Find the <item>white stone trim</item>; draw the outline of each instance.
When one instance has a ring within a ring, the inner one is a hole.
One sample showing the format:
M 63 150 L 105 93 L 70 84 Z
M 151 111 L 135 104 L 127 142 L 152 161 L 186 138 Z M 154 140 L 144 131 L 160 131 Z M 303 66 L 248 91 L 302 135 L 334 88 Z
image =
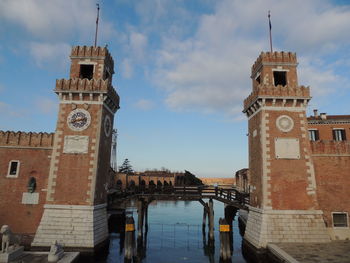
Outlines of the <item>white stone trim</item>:
M 10 160 L 8 166 L 8 171 L 6 177 L 7 178 L 18 178 L 20 170 L 20 161 L 18 160 Z M 17 174 L 12 175 L 10 174 L 11 166 L 11 165 L 13 162 L 17 162 L 16 173 Z
M 96 206 L 82 205 L 60 205 L 46 204 L 45 203 L 44 208 L 51 209 L 63 209 L 80 210 L 89 210 L 91 211 L 100 209 L 105 208 L 107 207 L 107 203 L 103 203 L 105 204 L 94 205 Z
M 266 106 L 262 106 L 257 110 L 254 113 L 248 117 L 248 121 L 249 120 L 259 112 L 262 110 L 280 111 L 300 112 L 301 112 L 305 111 L 306 107 L 305 106 L 293 107 L 284 107 Z

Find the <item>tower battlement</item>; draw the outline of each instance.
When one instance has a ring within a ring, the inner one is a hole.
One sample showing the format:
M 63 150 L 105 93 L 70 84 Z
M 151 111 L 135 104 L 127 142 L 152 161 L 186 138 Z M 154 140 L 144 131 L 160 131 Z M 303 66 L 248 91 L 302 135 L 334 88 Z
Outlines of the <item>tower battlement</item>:
M 292 52 L 286 52 L 282 51 L 280 52 L 261 52 L 261 53 L 255 62 L 252 67 L 252 74 L 259 70 L 259 69 L 264 63 L 283 64 L 297 64 L 297 60 L 296 53 Z
M 54 133 L 46 133 L 25 132 L 17 131 L 19 132 L 9 131 L 0 131 L 0 146 L 31 147 L 46 147 L 50 148 L 54 146 L 53 145 Z
M 284 86 L 279 85 L 277 86 L 263 84 L 259 84 L 256 88 L 255 87 L 252 93 L 244 100 L 244 112 L 248 108 L 260 97 L 270 98 L 272 99 L 278 97 L 282 98 L 294 99 L 292 98 L 299 99 L 305 99 L 309 100 L 311 98 L 310 95 L 310 89 L 309 87 L 301 86 L 296 87 Z
M 73 46 L 71 52 L 71 56 L 70 54 L 71 59 L 77 58 L 81 59 L 82 58 L 101 58 L 106 60 L 106 63 L 110 64 L 113 68 L 114 66 L 114 61 L 107 48 L 106 47 L 102 47 L 96 46 L 98 47 L 90 46 Z

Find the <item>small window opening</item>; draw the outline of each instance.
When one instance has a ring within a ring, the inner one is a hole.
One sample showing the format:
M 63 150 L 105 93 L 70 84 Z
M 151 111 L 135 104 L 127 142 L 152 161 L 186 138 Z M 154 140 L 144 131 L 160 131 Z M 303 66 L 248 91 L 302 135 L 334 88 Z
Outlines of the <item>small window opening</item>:
M 8 176 L 11 177 L 16 177 L 18 175 L 19 169 L 19 161 L 10 161 L 8 169 Z
M 285 71 L 273 71 L 274 83 L 275 86 L 281 85 L 284 86 L 287 84 L 286 73 Z
M 348 227 L 348 224 L 347 213 L 332 213 L 333 219 L 333 226 L 336 227 Z
M 83 79 L 85 78 L 90 80 L 94 77 L 93 76 L 94 65 L 80 65 L 80 78 Z
M 319 140 L 319 131 L 317 130 L 310 130 L 308 131 L 309 135 L 309 140 L 311 141 L 315 141 Z
M 256 79 L 256 81 L 260 84 L 261 83 L 260 74 Z
M 344 129 L 333 129 L 333 139 L 336 141 L 342 141 L 346 140 L 346 136 L 345 131 Z

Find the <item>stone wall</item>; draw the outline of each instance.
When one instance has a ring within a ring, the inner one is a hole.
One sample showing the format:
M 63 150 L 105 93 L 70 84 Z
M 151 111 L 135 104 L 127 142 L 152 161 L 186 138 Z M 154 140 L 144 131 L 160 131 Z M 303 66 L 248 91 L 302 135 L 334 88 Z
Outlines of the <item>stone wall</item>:
M 300 242 L 304 243 L 319 242 L 329 242 L 330 239 L 322 217 L 322 211 L 318 210 L 263 210 L 251 207 L 249 209 L 248 219 L 244 238 L 257 248 L 265 247 L 269 243 L 295 243 Z
M 108 238 L 106 203 L 98 206 L 58 205 L 45 205 L 45 211 L 41 220 L 40 225 L 35 236 L 32 246 L 47 247 L 51 245 L 56 240 L 65 247 L 82 248 L 92 248 L 103 241 Z

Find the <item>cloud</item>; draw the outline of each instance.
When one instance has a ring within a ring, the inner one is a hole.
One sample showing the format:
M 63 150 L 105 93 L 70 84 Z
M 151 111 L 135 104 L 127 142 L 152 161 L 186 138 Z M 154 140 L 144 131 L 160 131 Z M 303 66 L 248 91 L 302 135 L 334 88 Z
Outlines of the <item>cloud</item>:
M 152 101 L 145 99 L 141 99 L 134 104 L 136 108 L 140 109 L 145 111 L 150 110 L 153 108 L 154 108 L 154 103 Z
M 42 97 L 35 100 L 35 106 L 39 111 L 40 113 L 45 114 L 49 114 L 56 113 L 58 110 L 58 105 L 57 101 L 53 100 L 49 98 Z
M 132 63 L 130 58 L 127 58 L 123 60 L 121 64 L 121 73 L 123 77 L 128 79 L 132 77 L 133 75 L 133 68 Z
M 162 45 L 156 52 L 156 69 L 153 73 L 153 79 L 157 86 L 164 90 L 166 94 L 166 104 L 173 110 L 184 111 L 188 110 L 207 113 L 220 112 L 238 117 L 241 113 L 243 100 L 251 91 L 250 68 L 261 51 L 268 49 L 268 30 L 267 15 L 261 12 L 272 6 L 274 38 L 278 40 L 276 46 L 286 50 L 297 51 L 300 63 L 299 70 L 301 78 L 314 88 L 312 92 L 319 97 L 335 91 L 330 88 L 331 83 L 338 86 L 342 81 L 341 76 L 335 74 L 335 69 L 324 66 L 329 62 L 330 55 L 336 55 L 337 50 L 341 52 L 345 45 L 349 49 L 350 35 L 346 33 L 350 27 L 350 9 L 333 6 L 328 1 L 311 0 L 306 2 L 299 0 L 294 1 L 262 0 L 247 1 L 239 0 L 224 0 L 217 3 L 214 13 L 202 15 L 199 19 L 195 34 L 190 37 L 166 36 L 162 38 Z M 318 59 L 323 66 L 311 62 L 312 57 Z M 286 16 L 286 9 L 290 15 Z
M 4 117 L 24 117 L 26 114 L 26 112 L 22 110 L 15 109 L 10 105 L 6 103 L 0 101 L 0 108 L 1 116 Z
M 29 46 L 31 56 L 34 58 L 35 62 L 38 66 L 42 68 L 53 67 L 57 67 L 63 69 L 68 68 L 69 62 L 67 58 L 71 49 L 71 46 L 65 43 L 52 43 L 36 42 L 32 42 Z
M 31 35 L 44 40 L 59 41 L 66 40 L 68 36 L 77 38 L 77 34 L 80 38 L 87 39 L 91 39 L 95 31 L 96 5 L 96 1 L 90 0 L 49 0 L 2 0 L 0 3 L 0 21 L 7 21 L 23 28 Z M 113 28 L 109 22 L 101 19 L 99 27 L 103 33 L 102 38 L 111 36 L 114 32 Z

